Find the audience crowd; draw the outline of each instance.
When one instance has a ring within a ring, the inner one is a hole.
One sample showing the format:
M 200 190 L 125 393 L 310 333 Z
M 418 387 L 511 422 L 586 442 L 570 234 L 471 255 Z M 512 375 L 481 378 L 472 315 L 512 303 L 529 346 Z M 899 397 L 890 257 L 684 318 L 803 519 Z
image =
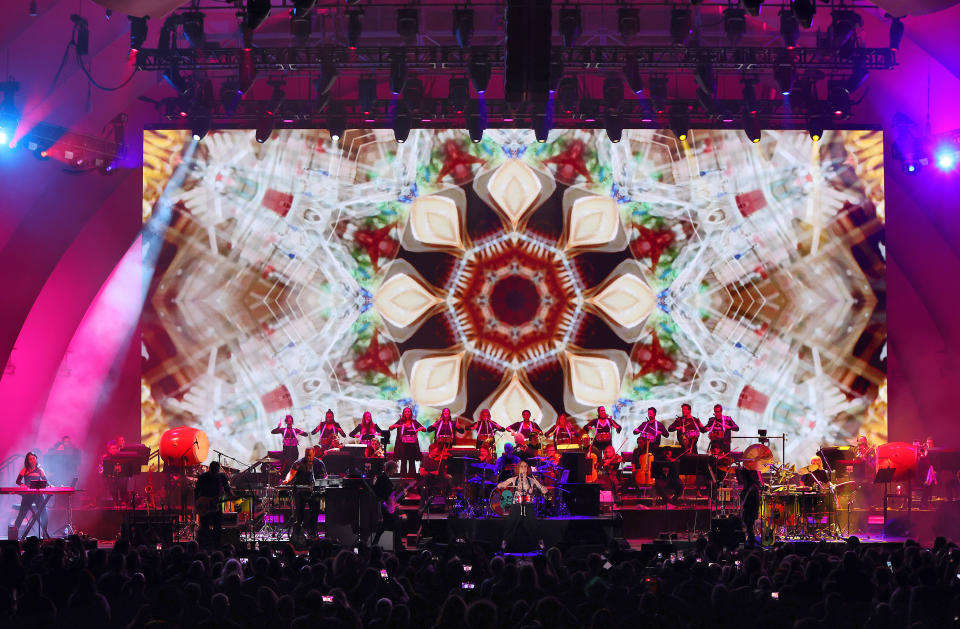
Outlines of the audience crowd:
M 643 627 L 844 629 L 901 627 L 934 629 L 960 625 L 960 548 L 940 538 L 931 549 L 912 543 L 870 547 L 853 538 L 839 544 L 782 545 L 772 549 L 727 551 L 702 539 L 682 552 L 671 546 L 650 546 L 641 551 L 573 547 L 564 552 L 557 548 L 531 557 L 491 556 L 480 546 L 465 542 L 428 551 L 389 553 L 375 547 L 346 548 L 325 540 L 298 554 L 290 544 L 205 550 L 192 543 L 160 549 L 117 541 L 112 549 L 89 549 L 74 537 L 42 545 L 35 539 L 4 546 L 0 560 L 0 627 L 52 628 L 56 627 L 228 629 L 301 629 L 313 626 L 328 629 L 639 629 Z

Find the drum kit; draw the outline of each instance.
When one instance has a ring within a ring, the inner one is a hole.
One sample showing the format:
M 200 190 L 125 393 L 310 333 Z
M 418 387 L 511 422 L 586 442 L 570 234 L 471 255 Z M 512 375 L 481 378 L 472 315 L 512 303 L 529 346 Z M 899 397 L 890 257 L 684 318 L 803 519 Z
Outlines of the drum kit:
M 793 465 L 779 464 L 770 448 L 766 444 L 758 443 L 749 446 L 744 450 L 741 461 L 744 468 L 762 474 L 764 481 L 764 491 L 761 503 L 760 521 L 763 528 L 768 529 L 783 538 L 802 539 L 820 539 L 824 537 L 840 537 L 841 533 L 837 518 L 840 501 L 837 492 L 849 483 L 837 485 L 817 481 L 817 487 L 804 487 L 801 482 L 801 477 L 816 470 L 811 466 L 796 469 Z
M 497 465 L 477 462 L 468 464 L 478 473 L 464 482 L 463 500 L 454 505 L 454 511 L 462 515 L 471 515 L 475 517 L 498 516 L 506 516 L 513 502 L 513 491 L 497 489 L 496 473 Z M 566 507 L 564 501 L 554 499 L 556 493 L 564 491 L 553 482 L 561 468 L 548 459 L 540 457 L 533 457 L 526 459 L 530 465 L 534 476 L 551 491 L 547 496 L 537 496 L 533 498 L 534 512 L 539 517 L 555 517 L 562 516 Z

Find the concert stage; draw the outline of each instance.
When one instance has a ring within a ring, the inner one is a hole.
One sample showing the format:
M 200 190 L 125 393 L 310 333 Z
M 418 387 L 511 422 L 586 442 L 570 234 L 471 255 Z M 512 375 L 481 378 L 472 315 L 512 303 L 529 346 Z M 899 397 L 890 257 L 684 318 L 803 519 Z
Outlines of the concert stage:
M 621 519 L 618 514 L 598 516 L 573 516 L 537 519 L 545 546 L 605 545 L 615 538 L 622 538 Z M 471 518 L 451 517 L 447 515 L 435 514 L 427 514 L 421 521 L 420 545 L 424 545 L 432 542 L 450 543 L 460 539 L 500 546 L 507 523 L 507 517 Z

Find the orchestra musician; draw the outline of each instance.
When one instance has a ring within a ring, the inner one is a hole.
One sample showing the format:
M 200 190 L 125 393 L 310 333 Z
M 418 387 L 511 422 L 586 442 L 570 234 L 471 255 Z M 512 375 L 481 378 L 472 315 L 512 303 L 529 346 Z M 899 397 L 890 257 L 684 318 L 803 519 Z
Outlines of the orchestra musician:
M 350 437 L 359 437 L 361 441 L 368 444 L 372 441 L 380 438 L 384 431 L 373 421 L 371 412 L 367 411 L 363 413 L 361 421 L 349 434 Z
M 487 443 L 481 443 L 478 449 L 478 457 L 479 463 L 490 465 L 496 464 L 497 458 L 492 448 Z
M 498 484 L 497 488 L 502 490 L 509 489 L 513 491 L 513 499 L 509 512 L 502 547 L 509 550 L 527 551 L 533 545 L 520 538 L 521 533 L 525 533 L 529 540 L 537 540 L 542 545 L 532 502 L 536 494 L 546 495 L 547 491 L 544 487 L 531 473 L 530 466 L 526 461 L 520 460 L 516 465 L 516 475 L 508 478 Z
M 801 475 L 801 482 L 808 487 L 822 487 L 829 484 L 829 476 L 827 472 L 824 468 L 822 460 L 818 455 L 811 458 L 810 463 L 806 468 L 801 468 L 801 471 L 806 472 Z
M 684 403 L 681 408 L 682 412 L 681 416 L 676 418 L 672 424 L 668 427 L 668 431 L 677 433 L 676 437 L 683 450 L 683 454 L 698 454 L 697 445 L 700 433 L 707 431 L 698 418 L 691 415 L 691 407 L 689 403 Z
M 514 452 L 514 445 L 508 442 L 504 446 L 503 454 L 497 459 L 496 468 L 498 482 L 509 478 L 520 459 Z
M 454 443 L 456 433 L 464 434 L 465 430 L 457 425 L 457 421 L 453 419 L 449 408 L 442 409 L 440 417 L 427 428 L 427 432 L 435 432 L 435 443 L 439 443 L 442 447 L 446 448 L 451 447 Z
M 612 429 L 616 429 L 618 433 L 622 431 L 622 426 L 612 418 L 607 416 L 605 406 L 598 407 L 597 417 L 589 421 L 584 427 L 585 432 L 594 429 L 593 446 L 598 453 L 602 453 L 612 442 Z
M 673 456 L 672 448 L 664 448 L 662 457 L 658 457 L 653 460 L 651 468 L 651 473 L 654 480 L 654 488 L 658 496 L 658 504 L 666 506 L 679 506 L 679 500 L 683 491 L 683 484 L 680 478 L 677 460 Z
M 516 436 L 518 432 L 525 440 L 526 447 L 530 454 L 535 455 L 540 448 L 540 436 L 543 435 L 543 431 L 539 425 L 531 420 L 531 412 L 528 410 L 522 410 L 522 420 L 511 425 L 507 428 Z
M 478 421 L 472 424 L 470 428 L 476 432 L 476 447 L 479 449 L 482 443 L 488 440 L 494 440 L 496 432 L 501 432 L 506 429 L 491 419 L 491 414 L 489 409 L 482 409 L 480 413 L 480 417 Z
M 435 442 L 429 445 L 427 454 L 423 458 L 420 468 L 420 479 L 418 492 L 421 498 L 420 510 L 421 514 L 427 511 L 434 495 L 439 494 L 446 496 L 451 486 L 452 476 L 446 472 L 446 462 L 450 456 L 449 450 L 443 446 L 441 442 Z
M 315 435 L 319 434 L 319 443 L 324 452 L 339 447 L 338 442 L 338 436 L 346 437 L 346 433 L 335 419 L 334 413 L 331 409 L 327 409 L 324 421 L 313 429 L 310 434 Z
M 122 470 L 122 465 L 117 458 L 120 452 L 120 446 L 116 439 L 107 442 L 107 451 L 101 458 L 100 470 L 107 483 L 107 490 L 114 503 L 114 507 L 121 508 L 126 502 L 126 479 L 123 475 Z
M 195 505 L 199 521 L 199 525 L 196 533 L 196 541 L 202 545 L 210 543 L 215 549 L 220 547 L 222 527 L 222 502 L 225 497 L 235 498 L 226 475 L 220 472 L 220 465 L 219 461 L 212 461 L 207 471 L 198 476 L 194 489 Z
M 32 511 L 36 513 L 42 532 L 42 537 L 50 538 L 47 528 L 48 518 L 43 497 L 39 495 L 22 495 L 20 508 L 13 526 L 17 531 L 19 538 L 19 529 L 26 515 Z M 46 483 L 46 475 L 39 465 L 37 455 L 29 451 L 25 456 L 23 466 L 16 479 L 16 485 L 22 485 L 30 488 L 32 483 L 39 482 Z
M 662 437 L 669 437 L 669 432 L 663 423 L 656 419 L 656 407 L 649 407 L 647 410 L 648 419 L 634 429 L 633 434 L 638 435 L 637 443 L 637 447 L 648 452 L 660 447 Z
M 271 431 L 271 434 L 278 434 L 282 435 L 282 443 L 281 474 L 286 474 L 294 463 L 299 459 L 299 436 L 307 436 L 306 432 L 293 426 L 293 419 L 292 415 L 288 414 L 284 418 L 284 425 L 280 424 L 276 428 Z
M 600 462 L 600 472 L 598 477 L 598 481 L 603 489 L 611 491 L 614 501 L 617 506 L 621 506 L 620 492 L 619 467 L 623 460 L 621 456 L 617 453 L 613 445 L 608 445 L 604 448 L 602 458 Z
M 553 444 L 558 445 L 575 445 L 579 443 L 580 435 L 582 431 L 574 424 L 570 422 L 565 414 L 560 414 L 555 424 L 544 433 L 544 437 L 553 437 Z
M 421 455 L 417 432 L 427 430 L 413 416 L 413 410 L 409 407 L 405 407 L 402 412 L 401 418 L 394 424 L 390 426 L 389 430 L 397 429 L 397 438 L 394 453 L 401 466 L 400 471 L 401 476 L 409 476 L 416 473 L 416 463 Z
M 307 448 L 304 457 L 295 462 L 288 472 L 283 484 L 293 486 L 294 515 L 293 513 L 294 524 L 302 528 L 309 537 L 314 537 L 317 529 L 317 523 L 320 507 L 319 500 L 314 491 L 317 466 L 316 468 L 315 448 Z
M 718 448 L 725 454 L 731 452 L 732 431 L 739 431 L 739 427 L 729 416 L 723 415 L 723 406 L 717 403 L 714 407 L 714 413 L 708 422 L 705 427 L 710 439 L 708 450 L 713 451 Z

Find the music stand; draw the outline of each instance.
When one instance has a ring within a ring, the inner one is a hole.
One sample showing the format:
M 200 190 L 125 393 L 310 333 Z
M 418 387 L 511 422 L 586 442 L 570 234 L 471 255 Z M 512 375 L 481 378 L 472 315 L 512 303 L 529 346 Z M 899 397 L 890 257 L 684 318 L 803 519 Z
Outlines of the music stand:
M 896 468 L 892 467 L 878 469 L 874 479 L 874 484 L 883 484 L 883 518 L 884 536 L 886 535 L 888 503 L 888 490 L 889 484 L 893 479 L 896 472 Z

